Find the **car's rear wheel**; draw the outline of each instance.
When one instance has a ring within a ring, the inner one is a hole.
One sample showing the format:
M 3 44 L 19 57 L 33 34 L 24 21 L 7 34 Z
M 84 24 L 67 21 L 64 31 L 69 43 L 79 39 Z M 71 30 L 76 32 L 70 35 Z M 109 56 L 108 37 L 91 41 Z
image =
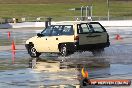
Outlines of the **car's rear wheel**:
M 38 52 L 37 52 L 34 46 L 31 46 L 29 50 L 29 53 L 31 57 L 38 57 L 42 54 Z
M 62 44 L 60 47 L 60 54 L 63 56 L 67 56 L 68 54 L 67 48 L 66 45 Z

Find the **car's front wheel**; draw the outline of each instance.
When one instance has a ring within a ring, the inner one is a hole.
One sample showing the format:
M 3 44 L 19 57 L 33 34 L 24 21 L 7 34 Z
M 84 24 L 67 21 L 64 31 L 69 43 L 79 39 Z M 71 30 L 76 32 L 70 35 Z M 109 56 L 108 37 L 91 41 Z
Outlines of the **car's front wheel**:
M 31 57 L 38 57 L 42 54 L 38 52 L 37 52 L 34 46 L 33 46 L 29 48 L 29 53 Z

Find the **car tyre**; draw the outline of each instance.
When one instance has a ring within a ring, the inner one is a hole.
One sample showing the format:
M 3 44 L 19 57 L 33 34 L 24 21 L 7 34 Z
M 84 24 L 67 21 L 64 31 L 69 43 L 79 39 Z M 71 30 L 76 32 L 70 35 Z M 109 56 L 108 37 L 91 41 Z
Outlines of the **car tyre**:
M 31 48 L 30 46 L 29 53 L 31 57 L 38 57 L 42 54 L 38 52 L 37 52 L 34 46 L 32 46 Z
M 67 48 L 66 45 L 62 44 L 60 47 L 60 54 L 63 56 L 67 56 L 68 54 Z

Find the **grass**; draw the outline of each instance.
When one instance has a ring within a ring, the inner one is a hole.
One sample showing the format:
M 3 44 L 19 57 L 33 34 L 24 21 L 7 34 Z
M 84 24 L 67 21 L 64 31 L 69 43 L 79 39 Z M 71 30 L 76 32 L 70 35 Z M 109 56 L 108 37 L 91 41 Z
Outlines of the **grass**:
M 71 3 L 69 4 L 74 3 L 86 2 L 89 0 L 0 0 L 0 4 L 48 4 L 61 3 Z
M 74 7 L 82 6 L 81 5 L 81 4 L 66 5 L 64 4 L 1 4 L 0 7 L 0 12 L 1 10 L 0 17 L 5 17 L 3 16 L 7 17 L 16 16 L 16 17 L 23 16 L 59 16 L 63 15 L 65 16 L 69 15 L 69 16 L 74 14 L 74 12 L 72 11 L 67 10 Z
M 92 4 L 93 6 L 93 15 L 96 16 L 107 16 L 107 4 L 106 0 L 91 0 L 93 1 L 92 3 L 88 3 L 88 0 L 69 0 L 67 3 L 67 0 L 0 0 L 0 18 L 9 18 L 16 17 L 14 18 L 29 17 L 50 17 L 59 18 L 57 19 L 63 18 L 67 16 L 73 17 L 74 16 L 80 16 L 80 11 L 71 11 L 68 9 L 80 7 L 82 6 L 86 6 Z M 125 16 L 128 17 L 132 17 L 132 1 L 118 1 L 110 0 L 110 15 L 112 16 L 121 17 Z M 65 19 L 67 19 L 66 17 Z

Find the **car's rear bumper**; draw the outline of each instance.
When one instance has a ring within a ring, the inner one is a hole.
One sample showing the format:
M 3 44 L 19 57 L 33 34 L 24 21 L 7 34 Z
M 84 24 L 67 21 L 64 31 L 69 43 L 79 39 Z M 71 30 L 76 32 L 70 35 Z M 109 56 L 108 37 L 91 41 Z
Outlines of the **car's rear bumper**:
M 110 42 L 106 42 L 108 43 L 104 43 L 92 44 L 88 44 L 82 45 L 76 44 L 76 50 L 82 50 L 86 51 L 89 50 L 99 49 L 103 48 L 108 47 L 110 46 Z

